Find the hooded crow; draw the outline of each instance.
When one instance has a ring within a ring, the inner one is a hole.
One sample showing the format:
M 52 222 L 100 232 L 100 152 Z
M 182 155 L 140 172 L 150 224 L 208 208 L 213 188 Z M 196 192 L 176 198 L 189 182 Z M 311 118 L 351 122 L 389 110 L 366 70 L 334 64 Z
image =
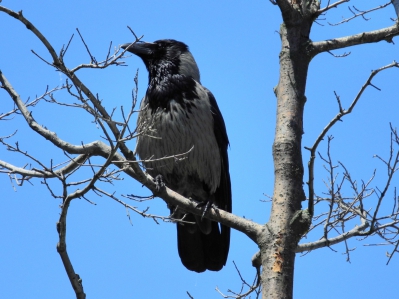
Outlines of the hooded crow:
M 232 212 L 231 187 L 227 149 L 229 142 L 224 121 L 214 96 L 208 89 L 201 85 L 199 69 L 186 44 L 175 40 L 167 39 L 153 42 L 138 42 L 131 44 L 123 44 L 122 48 L 140 57 L 143 61 L 149 73 L 148 88 L 140 106 L 137 125 L 141 133 L 137 140 L 136 152 L 144 164 L 147 172 L 154 177 L 161 177 L 164 184 L 174 191 L 203 205 L 213 204 L 228 212 Z M 230 239 L 230 228 L 205 218 L 188 213 L 178 207 L 170 206 L 172 216 L 185 221 L 177 224 L 177 238 L 179 255 L 183 264 L 187 269 L 198 272 L 207 270 L 218 271 L 225 265 L 228 255 Z M 162 158 L 175 156 L 187 152 L 184 158 Z

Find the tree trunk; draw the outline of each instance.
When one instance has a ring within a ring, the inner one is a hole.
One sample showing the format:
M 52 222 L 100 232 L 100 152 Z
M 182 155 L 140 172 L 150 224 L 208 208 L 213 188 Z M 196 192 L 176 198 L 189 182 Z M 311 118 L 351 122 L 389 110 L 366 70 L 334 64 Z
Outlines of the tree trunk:
M 308 68 L 311 58 L 307 49 L 309 42 L 309 35 L 312 22 L 311 18 L 305 18 L 302 11 L 291 9 L 289 16 L 280 6 L 283 13 L 284 22 L 281 26 L 280 33 L 282 44 L 280 55 L 280 76 L 275 92 L 277 99 L 277 115 L 275 137 L 273 149 L 275 176 L 272 210 L 269 221 L 265 226 L 259 244 L 261 252 L 263 269 L 262 276 L 262 288 L 263 298 L 293 298 L 293 285 L 295 254 L 295 250 L 301 237 L 310 225 L 310 217 L 303 217 L 308 214 L 301 210 L 301 202 L 306 199 L 303 187 L 303 168 L 301 148 L 301 142 L 303 131 L 303 113 L 306 100 L 305 91 Z

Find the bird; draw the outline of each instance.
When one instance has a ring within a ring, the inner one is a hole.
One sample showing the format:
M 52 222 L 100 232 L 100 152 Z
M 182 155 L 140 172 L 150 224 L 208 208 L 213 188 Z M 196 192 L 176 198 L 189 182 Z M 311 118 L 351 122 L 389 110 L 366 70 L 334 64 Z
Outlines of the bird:
M 141 130 L 136 142 L 136 153 L 141 160 L 147 172 L 160 183 L 203 206 L 205 214 L 209 206 L 232 213 L 232 200 L 228 153 L 229 141 L 224 120 L 213 94 L 201 84 L 199 68 L 187 45 L 182 42 L 171 39 L 164 39 L 151 42 L 140 41 L 121 45 L 121 48 L 136 55 L 142 59 L 148 72 L 148 87 L 140 105 L 137 123 L 137 129 Z M 178 251 L 182 264 L 189 270 L 200 273 L 206 270 L 220 271 L 226 263 L 230 245 L 230 227 L 197 215 L 190 214 L 178 207 L 169 205 L 171 214 L 177 221 L 177 239 Z

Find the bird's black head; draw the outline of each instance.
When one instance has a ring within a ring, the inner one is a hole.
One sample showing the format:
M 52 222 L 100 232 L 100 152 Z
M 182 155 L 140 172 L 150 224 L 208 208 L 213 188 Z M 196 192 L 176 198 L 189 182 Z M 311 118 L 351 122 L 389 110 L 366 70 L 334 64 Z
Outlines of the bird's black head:
M 130 43 L 124 44 L 120 47 L 138 56 L 142 59 L 149 73 L 150 78 L 157 76 L 173 75 L 177 74 L 191 77 L 198 82 L 200 81 L 199 69 L 192 55 L 189 51 L 187 45 L 178 41 L 170 39 L 165 39 L 163 40 L 158 40 L 152 43 L 146 42 L 137 42 L 133 44 Z

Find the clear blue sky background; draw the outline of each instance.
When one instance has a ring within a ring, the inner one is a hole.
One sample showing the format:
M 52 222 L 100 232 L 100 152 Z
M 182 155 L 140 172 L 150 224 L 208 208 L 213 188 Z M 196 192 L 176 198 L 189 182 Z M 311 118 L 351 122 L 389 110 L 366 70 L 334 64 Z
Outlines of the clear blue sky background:
M 272 146 L 274 135 L 276 104 L 273 88 L 278 82 L 279 29 L 281 18 L 279 10 L 268 1 L 142 1 L 5 1 L 1 4 L 16 11 L 21 10 L 42 31 L 58 52 L 74 33 L 75 37 L 65 60 L 70 68 L 90 60 L 74 29 L 79 28 L 91 50 L 98 60 L 105 58 L 110 40 L 115 45 L 134 41 L 127 24 L 147 41 L 166 38 L 181 40 L 188 44 L 199 65 L 203 84 L 213 92 L 224 116 L 231 144 L 229 152 L 233 193 L 233 212 L 260 223 L 268 222 L 270 203 L 260 202 L 273 192 Z M 131 212 L 131 225 L 122 206 L 108 198 L 90 195 L 93 205 L 84 200 L 74 200 L 69 210 L 68 223 L 68 250 L 76 271 L 81 276 L 88 298 L 188 298 L 186 290 L 195 298 L 221 298 L 214 288 L 240 290 L 240 280 L 233 266 L 234 260 L 243 275 L 250 282 L 256 274 L 250 263 L 257 246 L 241 233 L 233 232 L 229 257 L 226 267 L 220 272 L 193 273 L 183 268 L 178 257 L 174 224 L 155 223 Z M 0 206 L 0 285 L 2 298 L 75 298 L 56 249 L 60 199 L 52 198 L 39 180 L 14 189 L 7 176 L 3 174 L 0 178 L 1 195 Z M 357 248 L 351 254 L 351 263 L 346 262 L 343 245 L 318 250 L 297 258 L 294 290 L 296 298 L 397 298 L 399 256 L 395 256 L 388 267 L 385 252 L 393 248 L 362 246 L 379 239 L 371 239 L 361 243 L 354 239 L 349 242 L 349 248 Z M 398 127 L 399 96 L 399 69 L 394 69 L 378 75 L 373 82 L 383 91 L 369 88 L 353 113 L 331 131 L 334 136 L 332 151 L 335 162 L 343 161 L 357 181 L 370 179 L 373 169 L 378 168 L 376 179 L 371 186 L 382 186 L 386 177 L 386 169 L 373 155 L 389 156 L 389 122 Z M 334 90 L 340 95 L 343 107 L 347 108 L 371 71 L 399 59 L 398 45 L 383 43 L 366 45 L 335 52 L 339 54 L 350 51 L 348 58 L 335 58 L 328 54 L 319 55 L 311 63 L 307 85 L 303 145 L 310 146 L 323 128 L 338 111 Z M 50 88 L 64 83 L 65 76 L 55 71 L 32 54 L 31 48 L 49 60 L 49 55 L 31 32 L 13 18 L 0 13 L 0 68 L 23 99 L 42 94 L 48 84 Z M 130 105 L 134 74 L 139 67 L 139 99 L 146 93 L 147 74 L 143 64 L 137 57 L 127 58 L 128 67 L 113 67 L 106 70 L 83 70 L 77 74 L 102 99 L 106 109 Z M 75 109 L 62 109 L 46 103 L 41 103 L 31 111 L 38 122 L 73 144 L 98 140 L 101 133 L 90 117 Z M 19 131 L 11 142 L 19 141 L 20 147 L 49 165 L 52 158 L 56 164 L 67 159 L 48 142 L 32 134 L 19 115 L 12 122 L 1 122 L 0 137 Z M 342 26 L 332 27 L 322 20 L 313 28 L 311 39 L 317 41 L 390 26 L 395 15 L 393 6 L 371 15 L 369 21 L 358 19 Z M 147 191 L 128 177 L 114 185 L 103 188 L 119 196 L 126 194 L 149 195 Z M 22 166 L 29 162 L 26 158 L 0 147 L 0 159 Z M 328 179 L 319 158 L 316 162 L 316 191 L 320 196 L 326 189 L 323 181 Z M 167 215 L 168 211 L 162 199 L 142 204 L 132 203 L 143 209 L 150 205 L 153 214 Z M 326 14 L 327 21 L 334 22 L 351 15 L 346 4 Z M 3 90 L 0 94 L 0 113 L 12 109 L 11 100 Z M 380 1 L 350 1 L 360 9 L 367 9 L 386 2 Z M 320 236 L 312 234 L 301 242 L 317 240 Z M 55 94 L 60 101 L 67 100 L 63 92 Z M 304 149 L 305 168 L 310 155 Z M 392 189 L 387 198 L 387 204 L 393 201 Z M 60 192 L 60 184 L 53 184 L 54 190 Z M 325 154 L 325 141 L 319 150 Z M 399 186 L 397 177 L 392 184 Z M 346 188 L 348 197 L 353 193 Z

